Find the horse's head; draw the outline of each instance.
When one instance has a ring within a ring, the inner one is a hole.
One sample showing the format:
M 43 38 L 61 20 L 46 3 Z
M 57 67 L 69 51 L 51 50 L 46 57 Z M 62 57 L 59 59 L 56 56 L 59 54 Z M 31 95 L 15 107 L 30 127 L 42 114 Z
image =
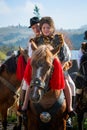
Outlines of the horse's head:
M 48 84 L 49 86 L 49 79 L 50 79 L 53 68 L 53 60 L 55 55 L 56 57 L 56 55 L 59 50 L 59 48 L 58 48 L 54 50 L 51 46 L 47 45 L 42 45 L 38 47 L 36 51 L 35 50 L 31 58 L 32 74 L 32 80 L 30 86 L 30 99 L 34 102 L 36 103 L 39 102 L 42 97 L 49 89 Z
M 9 58 L 4 61 L 0 67 L 0 73 L 4 72 L 5 71 L 8 73 L 15 73 L 16 72 L 16 68 L 17 64 L 16 66 L 18 55 L 20 54 L 14 55 L 13 53 L 13 55 L 9 57 Z
M 28 56 L 28 52 L 27 49 L 22 49 L 24 48 L 19 47 L 19 50 L 14 52 L 10 57 L 6 59 L 0 67 L 0 73 L 4 71 L 5 70 L 11 73 L 15 73 L 17 68 L 17 60 L 20 54 L 21 55 L 24 57 L 24 58 L 27 63 Z

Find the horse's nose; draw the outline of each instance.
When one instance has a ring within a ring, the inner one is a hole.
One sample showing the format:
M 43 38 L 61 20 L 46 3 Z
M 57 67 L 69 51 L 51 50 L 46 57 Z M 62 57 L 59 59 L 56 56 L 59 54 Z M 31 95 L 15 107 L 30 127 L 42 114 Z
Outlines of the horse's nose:
M 35 103 L 39 102 L 40 99 L 40 95 L 37 87 L 33 87 L 35 88 L 31 91 L 30 96 L 30 100 L 31 98 L 32 102 L 37 102 Z
M 39 102 L 40 98 L 40 95 L 32 95 L 31 98 L 32 102 L 36 103 Z

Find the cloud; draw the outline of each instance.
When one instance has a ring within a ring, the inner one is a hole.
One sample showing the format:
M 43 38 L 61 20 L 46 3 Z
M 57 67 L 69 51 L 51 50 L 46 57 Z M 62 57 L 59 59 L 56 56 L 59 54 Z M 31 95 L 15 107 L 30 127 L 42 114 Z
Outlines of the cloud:
M 0 0 L 0 19 L 3 19 L 1 20 L 0 21 L 0 26 L 16 25 L 17 25 L 19 24 L 28 26 L 29 22 L 29 19 L 35 15 L 33 13 L 35 5 L 39 6 L 37 7 L 40 8 L 40 13 L 42 9 L 43 11 L 43 8 L 41 4 L 32 2 L 30 1 L 25 1 L 25 3 L 23 4 L 20 3 L 15 5 L 16 6 L 7 5 L 5 1 L 4 0 Z
M 6 4 L 4 0 L 0 0 L 0 15 L 4 15 L 10 13 L 11 10 L 10 9 Z

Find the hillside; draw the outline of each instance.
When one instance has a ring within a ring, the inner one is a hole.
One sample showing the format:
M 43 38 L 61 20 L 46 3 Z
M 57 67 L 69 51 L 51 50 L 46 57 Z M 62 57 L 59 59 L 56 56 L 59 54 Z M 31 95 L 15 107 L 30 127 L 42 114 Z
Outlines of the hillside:
M 65 32 L 69 38 L 74 48 L 75 49 L 79 49 L 82 42 L 85 41 L 84 38 L 84 33 L 87 29 L 87 25 L 83 25 L 85 26 L 80 27 L 82 28 L 76 29 L 62 30 L 62 29 L 59 31 L 64 32 Z
M 4 46 L 5 45 L 10 47 L 11 46 L 15 46 L 16 47 L 20 46 L 25 47 L 27 45 L 29 37 L 33 36 L 32 35 L 31 31 L 26 27 L 18 26 L 10 26 L 8 27 L 0 28 L 0 46 Z
M 25 25 L 24 27 L 19 25 L 17 26 L 12 26 L 0 28 L 0 48 L 3 46 L 14 47 L 23 46 L 21 47 L 26 47 L 28 42 L 29 38 L 33 35 L 30 29 L 28 29 Z M 87 29 L 87 25 L 86 25 L 78 29 L 62 30 L 64 29 L 57 30 L 65 33 L 66 33 L 70 40 L 72 44 L 75 49 L 79 49 L 80 47 L 81 42 L 84 41 L 84 33 Z

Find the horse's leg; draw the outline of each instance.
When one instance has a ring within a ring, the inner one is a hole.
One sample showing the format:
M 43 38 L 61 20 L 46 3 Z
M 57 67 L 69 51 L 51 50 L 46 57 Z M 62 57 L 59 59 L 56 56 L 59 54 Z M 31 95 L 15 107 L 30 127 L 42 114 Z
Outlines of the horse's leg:
M 21 130 L 22 128 L 22 119 L 21 115 L 17 114 L 17 122 L 13 128 L 13 130 Z
M 83 117 L 84 113 L 80 111 L 81 112 L 77 113 L 77 118 L 78 126 L 78 130 L 82 130 Z
M 2 109 L 4 110 L 1 111 L 2 123 L 2 128 L 3 126 L 2 130 L 7 130 L 7 110 Z

